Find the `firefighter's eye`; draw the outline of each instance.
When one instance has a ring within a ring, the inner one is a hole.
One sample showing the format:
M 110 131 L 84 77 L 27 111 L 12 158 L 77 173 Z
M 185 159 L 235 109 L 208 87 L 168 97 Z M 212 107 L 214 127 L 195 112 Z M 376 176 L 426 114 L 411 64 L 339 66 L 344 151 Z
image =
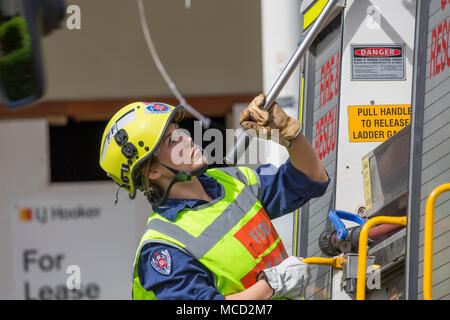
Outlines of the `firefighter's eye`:
M 178 141 L 179 140 L 175 139 L 174 135 L 172 134 L 168 140 L 168 144 L 169 146 L 172 145 Z

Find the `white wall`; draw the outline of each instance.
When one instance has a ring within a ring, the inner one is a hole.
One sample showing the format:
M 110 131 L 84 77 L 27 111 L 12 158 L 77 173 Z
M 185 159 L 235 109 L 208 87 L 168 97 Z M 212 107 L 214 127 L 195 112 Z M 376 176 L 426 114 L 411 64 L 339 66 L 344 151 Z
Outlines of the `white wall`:
M 281 72 L 295 51 L 299 43 L 297 43 L 301 33 L 300 14 L 300 5 L 301 1 L 283 0 L 282 1 L 262 0 L 261 5 L 262 27 L 262 48 L 263 70 L 263 88 L 265 95 L 269 92 Z M 282 106 L 284 111 L 290 116 L 297 119 L 299 118 L 298 105 L 299 79 L 299 68 L 298 66 L 279 95 L 279 98 L 292 98 L 293 102 L 291 106 Z M 293 233 L 293 212 L 272 221 L 284 244 L 289 255 L 292 254 L 293 241 L 292 237 Z M 273 142 L 269 141 L 264 145 L 265 150 L 265 157 L 260 161 L 263 163 L 271 163 L 278 166 L 284 163 L 289 156 L 287 150 L 283 147 Z
M 261 73 L 260 0 L 223 0 L 192 1 L 190 9 L 186 9 L 184 0 L 177 1 L 153 0 L 144 2 L 146 18 L 153 41 L 159 56 L 167 71 L 179 90 L 186 96 L 247 94 L 261 90 Z M 171 92 L 158 71 L 144 40 L 140 24 L 136 1 L 110 0 L 66 0 L 66 5 L 78 5 L 81 12 L 81 29 L 68 30 L 65 19 L 60 28 L 44 38 L 42 45 L 48 87 L 44 99 L 49 100 L 118 99 L 134 97 L 157 97 L 172 96 Z
M 64 283 L 68 275 L 64 273 L 68 263 L 81 266 L 81 286 L 85 285 L 89 281 L 96 281 L 100 286 L 100 299 L 130 299 L 132 263 L 137 245 L 144 228 L 147 216 L 150 211 L 143 197 L 132 202 L 122 190 L 120 194 L 118 205 L 114 207 L 115 184 L 111 182 L 61 183 L 49 184 L 50 170 L 49 142 L 47 122 L 43 119 L 23 119 L 17 120 L 0 121 L 0 144 L 2 151 L 0 159 L 0 187 L 0 299 L 23 299 L 23 278 L 30 283 L 35 294 L 37 285 L 44 284 Z M 102 208 L 99 218 L 80 221 L 70 221 L 41 224 L 37 221 L 35 216 L 28 222 L 20 221 L 17 210 L 24 207 L 60 205 L 64 206 L 65 202 L 69 205 L 94 205 Z M 37 248 L 40 254 L 51 254 L 63 251 L 66 257 L 60 272 L 32 272 L 28 274 L 23 270 L 23 248 Z

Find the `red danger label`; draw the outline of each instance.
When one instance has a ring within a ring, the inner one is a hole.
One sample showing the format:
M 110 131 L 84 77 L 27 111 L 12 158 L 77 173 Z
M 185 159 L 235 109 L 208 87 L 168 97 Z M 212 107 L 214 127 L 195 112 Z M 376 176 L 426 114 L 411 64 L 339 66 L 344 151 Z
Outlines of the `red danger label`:
M 370 57 L 388 57 L 401 55 L 401 50 L 396 49 L 392 48 L 365 48 L 363 49 L 359 49 L 355 50 L 354 54 L 359 56 Z

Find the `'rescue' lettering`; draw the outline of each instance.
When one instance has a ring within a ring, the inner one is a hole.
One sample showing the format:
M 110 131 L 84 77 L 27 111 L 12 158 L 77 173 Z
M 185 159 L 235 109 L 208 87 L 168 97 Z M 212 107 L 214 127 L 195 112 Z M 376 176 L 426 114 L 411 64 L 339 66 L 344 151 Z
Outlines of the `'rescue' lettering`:
M 336 56 L 331 57 L 326 63 L 322 65 L 321 70 L 320 93 L 319 109 L 324 106 L 333 99 L 333 97 L 338 95 L 339 87 L 339 80 L 340 58 L 340 52 L 338 52 Z M 336 70 L 334 74 L 332 71 L 333 67 L 336 61 Z
M 336 106 L 324 115 L 320 120 L 316 122 L 315 127 L 315 150 L 321 160 L 322 160 L 335 149 L 336 140 L 337 122 L 336 123 L 338 110 L 337 104 Z
M 450 19 L 444 18 L 431 32 L 430 58 L 429 79 L 436 76 L 450 66 L 450 57 L 449 53 L 450 37 Z M 446 10 L 447 0 L 441 0 L 441 9 Z
M 340 83 L 340 51 L 339 51 L 321 66 L 321 72 L 319 103 L 318 110 L 322 109 L 322 106 L 326 108 L 325 114 L 314 124 L 315 129 L 314 140 L 314 144 L 315 150 L 321 160 L 322 160 L 335 149 L 337 127 L 338 106 L 331 103 L 334 97 L 337 97 L 339 93 Z M 335 72 L 333 72 L 334 63 L 336 65 Z M 315 114 L 319 111 L 315 110 Z

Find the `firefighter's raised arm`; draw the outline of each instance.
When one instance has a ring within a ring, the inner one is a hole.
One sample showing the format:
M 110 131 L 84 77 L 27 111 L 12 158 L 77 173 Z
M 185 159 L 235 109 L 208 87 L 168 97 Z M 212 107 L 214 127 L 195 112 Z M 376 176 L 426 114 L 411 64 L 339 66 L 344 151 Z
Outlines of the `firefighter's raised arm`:
M 239 121 L 241 125 L 250 135 L 273 140 L 286 147 L 288 151 L 292 165 L 311 179 L 317 182 L 324 182 L 328 181 L 328 176 L 319 158 L 310 143 L 302 133 L 302 123 L 286 114 L 280 106 L 275 102 L 269 112 L 264 109 L 265 95 L 261 94 L 254 98 L 247 108 L 241 112 Z

